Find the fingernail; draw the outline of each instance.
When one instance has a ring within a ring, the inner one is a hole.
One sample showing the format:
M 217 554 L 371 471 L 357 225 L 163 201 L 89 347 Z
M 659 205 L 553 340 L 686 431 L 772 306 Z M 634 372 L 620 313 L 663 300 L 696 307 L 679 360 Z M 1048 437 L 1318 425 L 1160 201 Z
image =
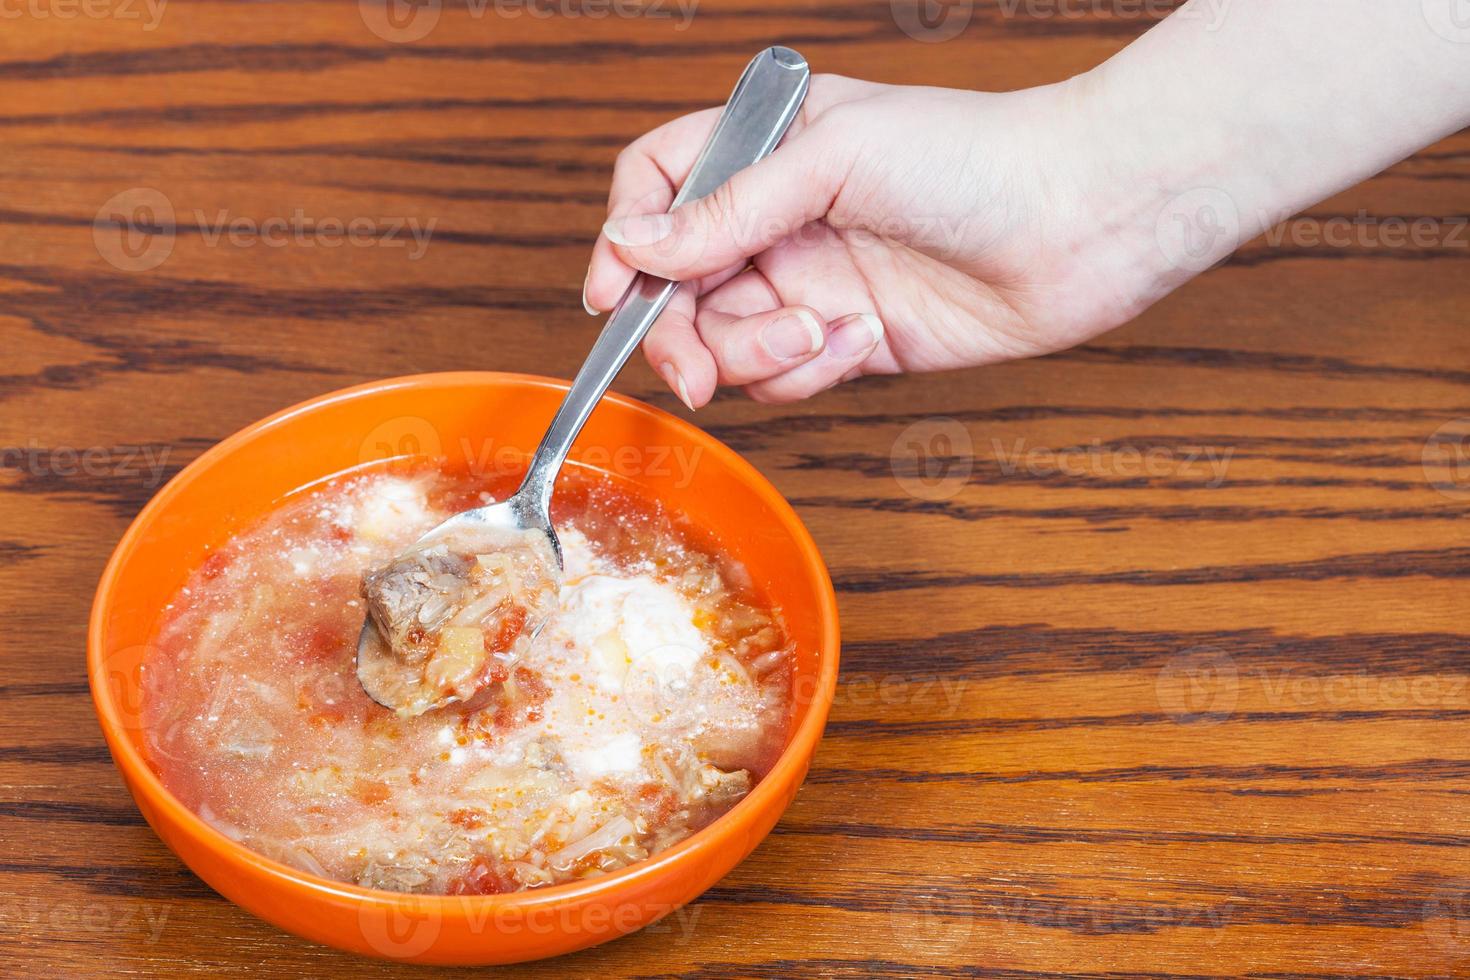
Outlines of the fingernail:
M 842 320 L 828 338 L 827 345 L 830 354 L 839 358 L 853 357 L 871 350 L 883 338 L 884 330 L 881 320 L 875 314 L 858 314 Z
M 582 289 L 582 305 L 587 314 L 595 317 L 601 312 L 591 305 L 587 297 L 587 290 L 588 278 L 590 278 L 590 269 L 588 274 L 584 279 L 584 283 Z
M 821 325 L 813 314 L 805 310 L 798 310 L 774 320 L 760 333 L 760 341 L 767 352 L 775 359 L 783 360 L 809 354 L 821 348 L 824 338 Z
M 672 229 L 672 218 L 667 213 L 659 213 L 610 219 L 603 225 L 603 231 L 609 240 L 618 245 L 635 247 L 650 245 L 660 241 L 668 235 Z
M 672 362 L 665 362 L 661 369 L 661 373 L 667 383 L 691 412 L 696 411 L 689 396 L 686 384 L 681 374 Z

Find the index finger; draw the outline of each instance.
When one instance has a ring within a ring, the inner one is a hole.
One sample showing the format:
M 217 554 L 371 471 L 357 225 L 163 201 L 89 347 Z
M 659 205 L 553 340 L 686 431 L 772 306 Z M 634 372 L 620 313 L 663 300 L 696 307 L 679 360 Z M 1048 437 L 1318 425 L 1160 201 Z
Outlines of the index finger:
M 608 218 L 637 213 L 654 213 L 668 210 L 678 188 L 686 178 L 722 110 L 712 108 L 687 115 L 660 126 L 640 137 L 620 152 L 615 163 L 608 200 Z M 599 232 L 590 262 L 584 289 L 584 302 L 593 310 L 607 310 L 617 303 L 637 272 L 618 258 L 607 239 Z

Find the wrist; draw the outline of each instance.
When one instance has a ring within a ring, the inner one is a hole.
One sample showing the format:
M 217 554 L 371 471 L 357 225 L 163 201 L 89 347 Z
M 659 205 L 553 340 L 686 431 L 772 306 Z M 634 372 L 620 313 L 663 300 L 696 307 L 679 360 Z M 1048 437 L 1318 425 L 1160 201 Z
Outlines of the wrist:
M 1205 122 L 1187 136 L 1161 120 L 1144 118 L 1137 96 L 1126 89 L 1133 83 L 1108 64 L 1047 88 L 1050 146 L 1041 149 L 1038 163 L 1066 176 L 1051 189 L 1059 222 L 1049 251 L 1064 280 L 1080 285 L 1079 294 L 1092 297 L 1104 329 L 1124 323 L 1185 282 L 1227 256 L 1249 235 L 1241 193 L 1222 164 L 1229 140 Z M 1065 161 L 1067 166 L 1058 169 L 1052 161 Z
M 1200 15 L 1209 5 L 1194 0 L 1101 66 L 1069 81 L 1072 137 L 1089 163 L 1081 178 L 1082 196 L 1097 209 L 1096 237 L 1110 239 L 1114 252 L 1138 264 L 1140 298 L 1144 306 L 1228 256 L 1234 249 L 1302 209 L 1358 183 L 1465 124 L 1470 115 L 1470 45 L 1449 45 L 1428 32 L 1416 5 L 1305 0 L 1286 6 L 1264 3 L 1234 6 L 1215 23 Z M 1373 45 L 1379 56 L 1371 73 L 1341 56 L 1340 46 L 1315 43 L 1325 24 L 1333 24 L 1354 42 Z

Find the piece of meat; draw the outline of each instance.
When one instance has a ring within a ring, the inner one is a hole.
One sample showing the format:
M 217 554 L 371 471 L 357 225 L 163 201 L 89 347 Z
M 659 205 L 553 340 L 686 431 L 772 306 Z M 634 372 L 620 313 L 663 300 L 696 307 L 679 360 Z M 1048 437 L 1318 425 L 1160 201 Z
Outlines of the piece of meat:
M 373 698 L 405 714 L 415 715 L 453 700 L 466 701 L 487 685 L 505 677 L 521 642 L 556 608 L 561 572 L 549 538 L 541 532 L 470 527 L 437 536 L 408 550 L 385 566 L 364 574 L 361 590 L 385 651 L 374 643 L 371 664 L 359 652 L 359 676 Z
M 733 805 L 750 792 L 752 782 L 748 770 L 725 771 L 713 766 L 706 765 L 701 769 L 700 776 L 701 789 L 704 795 L 704 802 L 708 805 L 723 810 Z
M 474 556 L 451 551 L 448 543 L 442 542 L 432 547 L 410 550 L 383 567 L 364 576 L 361 591 L 367 602 L 370 615 L 397 656 L 404 661 L 417 662 L 427 655 L 426 641 L 444 625 L 452 615 L 466 604 Z

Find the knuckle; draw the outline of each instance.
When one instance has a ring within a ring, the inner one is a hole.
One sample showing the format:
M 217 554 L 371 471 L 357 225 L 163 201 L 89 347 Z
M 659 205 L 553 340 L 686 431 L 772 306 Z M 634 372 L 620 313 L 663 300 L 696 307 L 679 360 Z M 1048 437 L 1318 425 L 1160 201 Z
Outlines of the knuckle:
M 723 385 L 740 385 L 760 381 L 763 377 L 763 372 L 753 369 L 750 358 L 727 342 L 720 342 L 708 347 L 715 364 L 719 382 Z
M 682 269 L 703 268 L 711 261 L 727 261 L 733 256 L 726 254 L 732 249 L 739 251 L 745 248 L 741 233 L 744 223 L 740 212 L 742 196 L 732 180 L 719 185 L 714 191 L 683 209 L 676 220 L 674 240 L 677 244 L 677 256 L 671 256 Z
M 616 156 L 614 162 L 614 172 L 620 172 L 626 170 L 640 154 L 636 144 L 629 144 L 619 151 Z
M 718 185 L 714 191 L 705 198 L 706 206 L 713 218 L 730 218 L 736 215 L 738 205 L 737 182 L 733 177 Z
M 649 330 L 641 344 L 642 350 L 651 358 L 655 355 L 665 351 L 668 346 L 664 332 L 656 323 Z
M 754 384 L 746 387 L 746 392 L 752 400 L 762 404 L 773 405 L 785 404 L 799 399 L 804 396 L 798 395 L 794 396 L 778 387 L 768 384 Z
M 697 201 L 690 217 L 705 228 L 724 227 L 733 227 L 738 213 L 738 195 L 733 178 L 717 186 L 714 191 Z
M 845 168 L 856 151 L 855 134 L 870 132 L 873 128 L 872 120 L 860 106 L 844 104 L 832 108 L 805 130 L 787 148 L 801 151 L 793 155 L 801 176 L 810 186 L 819 187 L 827 183 L 833 175 Z
M 761 380 L 760 372 L 753 372 L 737 358 L 731 358 L 725 351 L 713 351 L 713 355 L 720 384 L 725 385 L 739 385 Z
M 667 310 L 653 322 L 646 335 L 643 344 L 645 350 L 660 351 L 666 350 L 669 346 L 671 337 L 675 334 L 679 326 L 679 318 L 671 311 Z
M 624 173 L 628 172 L 628 168 L 634 161 L 632 154 L 635 148 L 629 147 L 623 147 L 622 150 L 617 151 L 617 156 L 613 158 L 613 178 L 616 178 Z

